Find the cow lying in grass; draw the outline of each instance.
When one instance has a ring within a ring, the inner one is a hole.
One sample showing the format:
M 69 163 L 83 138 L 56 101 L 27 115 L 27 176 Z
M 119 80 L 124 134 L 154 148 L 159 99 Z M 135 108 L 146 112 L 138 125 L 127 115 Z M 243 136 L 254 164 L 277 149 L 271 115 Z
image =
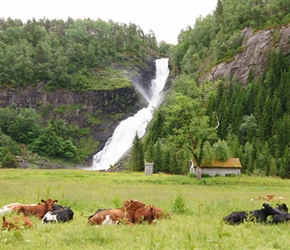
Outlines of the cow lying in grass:
M 14 216 L 11 218 L 7 218 L 4 216 L 3 215 L 2 228 L 4 230 L 18 229 L 23 228 L 30 228 L 33 226 L 33 222 L 27 217 L 23 216 Z
M 62 207 L 61 209 L 50 211 L 48 211 L 45 215 L 42 220 L 42 224 L 48 223 L 51 222 L 67 222 L 73 219 L 74 213 L 71 209 L 70 207 Z
M 277 203 L 277 208 L 274 210 L 276 210 L 276 214 L 272 216 L 272 223 L 276 224 L 281 223 L 282 223 L 286 222 L 290 220 L 290 214 L 288 212 L 288 208 L 286 204 L 284 203 L 280 205 L 278 204 Z
M 267 204 L 269 203 L 265 203 L 262 205 L 262 209 L 259 209 L 251 211 L 249 213 L 245 211 L 232 212 L 232 213 L 225 217 L 224 216 L 224 221 L 229 224 L 232 225 L 234 225 L 242 223 L 245 221 L 254 221 L 260 223 L 265 223 L 267 220 L 268 216 L 273 216 L 278 213 L 276 208 L 275 210 L 271 205 Z
M 88 224 L 93 225 L 109 225 L 123 223 L 127 224 L 131 224 L 133 220 L 134 214 L 137 209 L 140 208 L 144 207 L 146 205 L 142 202 L 137 200 L 130 200 L 125 202 L 123 208 L 109 209 L 102 210 L 89 217 L 88 222 Z
M 53 209 L 53 204 L 58 202 L 58 200 L 46 199 L 48 200 L 41 200 L 41 204 L 35 205 L 23 205 L 17 206 L 12 209 L 15 211 L 17 211 L 18 214 L 21 213 L 26 216 L 32 215 L 40 219 L 42 219 L 48 211 L 52 211 Z

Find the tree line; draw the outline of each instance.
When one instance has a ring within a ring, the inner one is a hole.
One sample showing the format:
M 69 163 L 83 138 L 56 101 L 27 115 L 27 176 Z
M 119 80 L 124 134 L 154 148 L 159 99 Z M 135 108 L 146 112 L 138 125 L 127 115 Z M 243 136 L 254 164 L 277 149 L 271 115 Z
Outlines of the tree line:
M 158 53 L 158 46 L 154 32 L 152 30 L 146 35 L 141 28 L 133 23 L 125 24 L 111 21 L 107 22 L 102 20 L 80 19 L 75 20 L 69 17 L 66 21 L 59 19 L 49 19 L 29 20 L 25 23 L 18 19 L 4 18 L 0 19 L 0 88 L 7 87 L 11 88 L 16 87 L 24 87 L 30 84 L 35 84 L 42 81 L 46 83 L 46 90 L 64 89 L 78 91 L 82 91 L 90 88 L 101 89 L 105 87 L 98 77 L 98 72 L 115 63 L 119 63 L 127 65 L 144 65 L 147 55 L 156 55 Z

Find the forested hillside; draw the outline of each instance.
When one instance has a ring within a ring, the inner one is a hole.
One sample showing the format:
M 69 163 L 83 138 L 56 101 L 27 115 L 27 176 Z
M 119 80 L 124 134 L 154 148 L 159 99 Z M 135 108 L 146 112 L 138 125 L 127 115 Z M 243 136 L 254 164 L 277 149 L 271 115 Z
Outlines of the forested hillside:
M 205 163 L 209 164 L 215 159 L 225 160 L 230 157 L 237 157 L 241 159 L 243 173 L 249 174 L 273 176 L 280 176 L 284 178 L 290 178 L 290 84 L 290 57 L 288 52 L 279 47 L 281 26 L 290 26 L 290 0 L 247 0 L 243 1 L 227 0 L 219 0 L 216 8 L 212 15 L 197 19 L 194 27 L 189 27 L 180 33 L 179 41 L 171 56 L 172 75 L 171 88 L 167 93 L 166 100 L 159 109 L 152 123 L 144 141 L 144 153 L 146 161 L 154 161 L 154 170 L 179 174 L 187 174 L 189 170 L 189 162 L 192 158 L 197 166 Z M 213 81 L 200 82 L 200 77 L 213 67 L 222 62 L 232 61 L 238 53 L 246 49 L 242 46 L 244 37 L 242 31 L 245 27 L 249 27 L 256 31 L 267 29 L 275 29 L 271 38 L 274 44 L 268 55 L 261 73 L 257 75 L 250 69 L 245 83 L 240 82 L 238 75 L 225 76 Z M 286 45 L 290 43 L 290 33 Z
M 0 108 L 0 153 L 0 167 L 19 167 L 18 161 L 23 162 L 29 161 L 37 166 L 48 159 L 53 159 L 62 163 L 67 161 L 72 165 L 85 163 L 97 150 L 98 146 L 106 141 L 120 120 L 136 110 L 141 103 L 132 83 L 133 78 L 141 81 L 144 74 L 147 81 L 152 79 L 155 73 L 154 61 L 164 49 L 165 44 L 159 48 L 153 31 L 146 35 L 141 28 L 133 23 L 128 24 L 87 19 L 82 20 L 69 18 L 65 21 L 56 19 L 51 20 L 45 18 L 38 20 L 32 19 L 24 23 L 19 19 L 0 19 Z

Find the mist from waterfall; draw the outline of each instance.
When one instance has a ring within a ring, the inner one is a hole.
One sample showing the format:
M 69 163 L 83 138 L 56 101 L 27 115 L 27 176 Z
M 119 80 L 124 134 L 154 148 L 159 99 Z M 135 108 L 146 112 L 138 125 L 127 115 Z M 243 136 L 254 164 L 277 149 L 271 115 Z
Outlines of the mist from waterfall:
M 156 78 L 151 81 L 151 91 L 152 95 L 150 96 L 144 94 L 144 97 L 149 103 L 147 107 L 142 109 L 134 115 L 121 122 L 116 128 L 112 136 L 108 140 L 105 145 L 103 149 L 94 156 L 92 169 L 91 167 L 90 170 L 106 170 L 119 161 L 124 154 L 131 148 L 134 138 L 137 132 L 139 139 L 145 135 L 147 126 L 153 117 L 153 114 L 156 108 L 162 102 L 163 96 L 163 89 L 165 85 L 167 78 L 169 74 L 168 62 L 168 58 L 156 59 Z

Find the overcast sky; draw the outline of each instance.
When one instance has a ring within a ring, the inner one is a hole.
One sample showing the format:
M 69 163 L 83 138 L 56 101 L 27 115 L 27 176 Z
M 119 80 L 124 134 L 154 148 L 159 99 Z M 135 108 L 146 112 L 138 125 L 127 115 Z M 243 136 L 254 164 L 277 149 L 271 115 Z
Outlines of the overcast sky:
M 140 26 L 142 30 L 147 34 L 150 29 L 154 32 L 158 42 L 162 40 L 168 43 L 176 44 L 178 36 L 181 30 L 194 25 L 196 19 L 200 16 L 204 17 L 208 14 L 212 14 L 217 4 L 217 0 L 129 0 L 125 1 L 121 0 L 69 0 L 14 0 L 0 0 L 0 18 L 5 18 L 10 17 L 14 19 L 21 19 L 25 22 L 29 19 L 35 18 L 37 20 L 44 17 L 48 19 L 60 19 L 67 20 L 68 16 L 74 19 L 79 19 L 89 18 L 95 20 L 99 18 L 105 21 L 112 20 L 116 22 L 129 24 L 131 22 Z

